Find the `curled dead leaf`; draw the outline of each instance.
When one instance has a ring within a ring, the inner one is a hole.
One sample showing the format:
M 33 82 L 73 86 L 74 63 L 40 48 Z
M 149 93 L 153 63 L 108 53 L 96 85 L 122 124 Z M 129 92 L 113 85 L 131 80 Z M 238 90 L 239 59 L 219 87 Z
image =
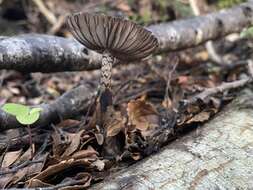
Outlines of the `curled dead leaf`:
M 83 130 L 79 131 L 80 132 L 74 134 L 70 133 L 68 133 L 68 137 L 71 143 L 70 144 L 62 155 L 64 157 L 69 156 L 75 152 L 79 148 L 81 140 L 81 137 L 84 132 L 84 130 Z
M 74 153 L 71 157 L 76 160 L 78 159 L 89 158 L 95 158 L 93 159 L 98 158 L 96 157 L 100 154 L 91 147 L 87 147 L 89 148 L 85 150 L 81 150 L 79 151 Z
M 143 100 L 136 100 L 129 102 L 127 107 L 127 111 L 129 119 L 129 123 L 130 125 L 134 125 L 135 127 L 136 128 L 142 131 L 146 131 L 158 126 L 159 126 L 159 115 L 157 111 L 153 105 Z
M 105 121 L 106 125 L 105 128 L 106 126 L 107 131 L 106 136 L 109 137 L 115 136 L 121 131 L 125 128 L 126 118 L 122 116 L 121 112 L 115 111 L 113 110 L 110 115 L 111 116 L 105 115 L 107 116 Z
M 66 178 L 73 175 L 70 171 L 75 171 L 76 175 L 83 172 L 91 165 L 91 161 L 88 159 L 81 159 L 77 160 L 71 159 L 69 160 L 61 161 L 61 162 L 54 165 L 50 166 L 45 170 L 40 173 L 31 179 L 31 182 L 28 184 L 31 184 L 31 186 L 29 186 L 31 189 L 33 183 L 32 181 L 36 179 L 36 180 L 40 180 L 43 183 L 54 185 L 59 183 L 59 181 L 63 181 Z

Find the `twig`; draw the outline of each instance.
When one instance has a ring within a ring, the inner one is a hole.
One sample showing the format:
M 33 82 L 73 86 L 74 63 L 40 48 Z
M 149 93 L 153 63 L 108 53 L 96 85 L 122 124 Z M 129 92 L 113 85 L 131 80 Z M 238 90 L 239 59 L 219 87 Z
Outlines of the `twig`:
M 9 149 L 19 149 L 27 145 L 29 145 L 29 135 L 24 135 L 26 136 L 22 136 L 14 138 L 10 140 L 3 140 L 1 141 L 0 150 L 1 151 L 5 149 L 8 149 L 9 146 Z M 42 135 L 37 135 L 35 139 L 34 137 L 34 143 L 37 144 L 41 144 L 43 143 L 45 138 L 47 138 L 47 135 L 45 134 L 40 134 Z
M 208 41 L 205 45 L 206 48 L 210 59 L 211 60 L 218 65 L 222 65 L 221 66 L 229 63 L 225 63 L 225 60 L 219 55 L 215 49 L 214 45 L 212 41 Z
M 227 82 L 215 87 L 211 88 L 207 88 L 202 92 L 196 95 L 189 100 L 186 101 L 187 104 L 192 104 L 199 100 L 204 100 L 209 97 L 216 94 L 220 93 L 224 93 L 226 91 L 233 89 L 235 89 L 243 87 L 247 84 L 251 83 L 252 81 L 252 79 L 248 77 L 248 78 L 235 81 L 231 82 Z
M 194 14 L 197 16 L 200 15 L 200 11 L 196 0 L 189 0 L 189 2 Z
M 222 57 L 218 55 L 218 53 L 216 51 L 212 41 L 207 41 L 209 42 L 206 42 L 205 46 L 208 53 L 210 59 L 214 62 L 219 65 L 223 65 L 224 63 L 224 61 Z M 197 16 L 201 15 L 201 12 L 199 8 L 197 0 L 189 0 L 189 2 L 193 11 L 193 13 Z
M 176 59 L 176 63 L 173 64 L 173 68 L 172 69 L 169 73 L 167 81 L 166 86 L 165 92 L 164 99 L 167 104 L 166 106 L 167 106 L 168 109 L 170 106 L 171 105 L 168 105 L 168 102 L 169 103 L 168 100 L 170 99 L 169 94 L 170 89 L 171 91 L 171 87 L 170 83 L 171 85 L 172 76 L 176 69 L 178 64 L 178 59 Z
M 70 181 L 56 185 L 51 187 L 35 188 L 11 188 L 8 190 L 57 190 L 64 187 L 78 185 L 82 184 L 85 182 L 82 180 L 72 180 Z
M 57 23 L 57 19 L 55 15 L 44 5 L 43 1 L 39 0 L 34 0 L 32 1 L 36 4 L 40 11 L 52 25 L 55 25 Z
M 0 171 L 0 176 L 3 175 L 4 175 L 17 172 L 19 170 L 31 164 L 40 163 L 44 161 L 44 159 L 41 159 L 37 160 L 28 160 L 17 166 L 6 171 Z
M 55 24 L 53 24 L 53 25 L 49 31 L 48 34 L 53 35 L 57 33 L 63 25 L 65 23 L 66 15 L 62 15 L 60 16 L 59 17 L 59 18 Z
M 248 71 L 251 78 L 253 79 L 253 61 L 252 60 L 248 60 Z

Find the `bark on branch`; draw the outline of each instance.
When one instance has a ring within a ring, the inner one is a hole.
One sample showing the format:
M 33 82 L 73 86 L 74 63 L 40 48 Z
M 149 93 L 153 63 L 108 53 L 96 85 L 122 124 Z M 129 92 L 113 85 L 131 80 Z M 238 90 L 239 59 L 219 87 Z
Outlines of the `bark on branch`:
M 35 34 L 25 34 L 20 36 L 8 37 L 0 37 L 0 69 L 15 70 L 23 72 L 50 72 L 71 71 L 88 70 L 92 70 L 100 68 L 101 55 L 93 51 L 87 49 L 79 43 L 71 39 L 47 35 Z
M 12 69 L 24 72 L 49 72 L 72 71 L 89 70 L 98 69 L 100 66 L 101 55 L 88 50 L 76 41 L 59 37 L 44 35 L 27 34 L 22 36 L 12 37 L 4 37 L 0 38 L 0 69 Z M 166 52 L 196 46 L 209 40 L 212 40 L 226 35 L 232 33 L 241 31 L 245 27 L 247 27 L 253 24 L 253 1 L 251 0 L 246 3 L 240 5 L 234 8 L 189 19 L 149 26 L 148 29 L 153 32 L 159 41 L 159 47 L 157 52 Z

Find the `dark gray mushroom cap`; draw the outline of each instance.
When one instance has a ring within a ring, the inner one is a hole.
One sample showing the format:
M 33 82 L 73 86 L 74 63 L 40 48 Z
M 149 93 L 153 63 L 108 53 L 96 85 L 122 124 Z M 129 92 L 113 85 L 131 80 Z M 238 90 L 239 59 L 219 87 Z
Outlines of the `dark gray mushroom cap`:
M 112 17 L 103 15 L 86 13 L 78 13 L 72 15 L 68 17 L 67 22 L 70 29 L 75 38 L 82 44 L 88 48 L 100 52 L 102 52 L 106 50 L 118 59 L 128 61 L 141 59 L 146 57 L 156 50 L 158 42 L 155 36 L 153 36 L 151 32 L 136 24 L 130 21 L 119 18 Z

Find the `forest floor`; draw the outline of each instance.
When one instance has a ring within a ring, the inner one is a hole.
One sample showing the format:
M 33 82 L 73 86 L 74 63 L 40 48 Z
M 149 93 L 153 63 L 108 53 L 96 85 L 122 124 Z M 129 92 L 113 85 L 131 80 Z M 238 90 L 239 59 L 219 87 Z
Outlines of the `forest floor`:
M 105 119 L 107 127 L 107 141 L 102 145 L 105 140 L 96 126 L 97 110 L 95 98 L 91 103 L 88 110 L 83 110 L 83 113 L 67 120 L 41 128 L 37 127 L 32 129 L 33 146 L 29 142 L 29 136 L 25 127 L 1 132 L 0 137 L 0 188 L 21 187 L 45 187 L 45 189 L 74 189 L 82 189 L 102 180 L 111 173 L 127 167 L 154 152 L 158 152 L 161 147 L 189 131 L 201 126 L 212 118 L 228 103 L 236 97 L 238 90 L 248 85 L 252 89 L 250 83 L 253 72 L 253 64 L 251 60 L 253 43 L 251 38 L 243 38 L 238 34 L 232 34 L 225 38 L 213 42 L 215 50 L 225 63 L 220 64 L 212 60 L 204 45 L 186 50 L 153 56 L 152 59 L 133 64 L 117 65 L 113 68 L 113 78 L 114 106 L 108 113 Z M 44 103 L 49 103 L 75 87 L 81 85 L 88 85 L 95 90 L 99 84 L 99 71 L 90 71 L 51 73 L 22 73 L 15 71 L 1 70 L 0 75 L 0 105 L 11 102 L 29 105 L 36 105 Z M 45 3 L 51 12 L 45 15 L 41 11 L 41 7 L 34 0 L 33 3 L 15 3 L 8 1 L 4 1 L 0 10 L 2 14 L 1 23 L 7 23 L 10 27 L 1 29 L 1 35 L 15 35 L 32 32 L 52 34 L 67 37 L 71 36 L 64 24 L 64 19 L 67 13 L 77 9 L 80 5 L 78 1 L 62 1 L 60 7 L 50 1 Z M 158 4 L 148 0 L 142 0 L 141 3 L 126 3 L 126 1 L 107 1 L 102 5 L 100 1 L 91 1 L 87 3 L 86 9 L 97 8 L 108 11 L 113 15 L 124 14 L 140 24 L 150 24 L 169 21 L 184 17 L 191 16 L 191 8 L 186 3 Z M 214 9 L 215 5 L 210 5 L 210 12 Z M 36 152 L 32 158 L 31 152 Z M 148 14 L 151 10 L 152 14 Z

